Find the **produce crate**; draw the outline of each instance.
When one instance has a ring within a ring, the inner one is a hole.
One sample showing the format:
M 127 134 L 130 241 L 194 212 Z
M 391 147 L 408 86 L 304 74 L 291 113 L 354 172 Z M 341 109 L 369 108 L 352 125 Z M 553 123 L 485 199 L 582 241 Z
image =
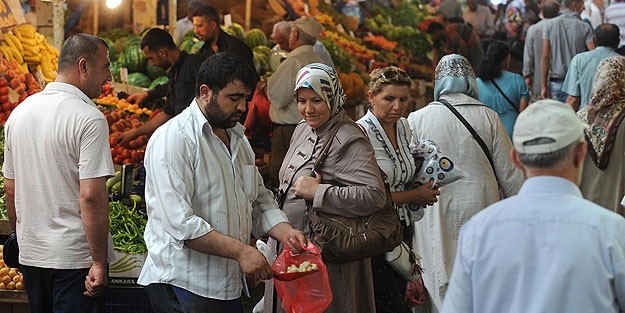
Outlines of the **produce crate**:
M 130 254 L 114 250 L 114 259 L 109 265 L 109 286 L 136 287 L 136 281 L 140 273 L 147 254 Z M 124 271 L 115 270 L 120 268 Z M 118 265 L 122 264 L 122 266 Z
M 106 313 L 154 313 L 154 311 L 151 307 L 147 293 L 142 287 L 136 288 L 108 287 L 107 296 Z

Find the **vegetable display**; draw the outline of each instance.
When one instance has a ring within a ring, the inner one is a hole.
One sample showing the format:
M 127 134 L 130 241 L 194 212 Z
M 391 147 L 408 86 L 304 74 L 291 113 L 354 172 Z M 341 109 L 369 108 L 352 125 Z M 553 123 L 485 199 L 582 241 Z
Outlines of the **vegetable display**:
M 109 202 L 109 224 L 110 230 L 113 240 L 113 245 L 116 250 L 132 254 L 139 254 L 147 252 L 147 248 L 143 236 L 147 222 L 141 215 L 136 212 L 135 207 L 130 208 L 118 201 Z

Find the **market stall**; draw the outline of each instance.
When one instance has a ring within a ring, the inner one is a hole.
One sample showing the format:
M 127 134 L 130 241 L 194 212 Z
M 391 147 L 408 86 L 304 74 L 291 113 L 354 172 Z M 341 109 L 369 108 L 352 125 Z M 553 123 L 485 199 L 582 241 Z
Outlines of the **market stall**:
M 142 190 L 145 178 L 141 166 L 148 138 L 142 136 L 124 145 L 118 144 L 116 139 L 122 132 L 139 127 L 157 114 L 162 103 L 152 102 L 140 107 L 124 100 L 130 94 L 143 91 L 168 82 L 165 71 L 148 63 L 140 47 L 141 33 L 149 27 L 163 27 L 173 32 L 180 7 L 186 5 L 186 0 L 159 1 L 155 0 L 117 0 L 117 7 L 105 0 L 94 0 L 92 4 L 83 1 L 63 0 L 41 1 L 37 15 L 38 27 L 25 23 L 18 0 L 0 1 L 10 7 L 0 6 L 0 123 L 4 123 L 15 107 L 28 96 L 39 91 L 56 76 L 59 48 L 66 36 L 78 31 L 96 34 L 105 40 L 109 45 L 113 83 L 103 86 L 101 96 L 94 100 L 107 119 L 112 159 L 120 171 L 106 183 L 110 194 L 110 209 L 109 224 L 113 237 L 116 257 L 110 265 L 110 288 L 108 306 L 109 312 L 151 312 L 146 296 L 136 281 L 146 254 L 143 232 L 146 221 Z M 412 111 L 427 103 L 426 90 L 432 77 L 432 64 L 428 56 L 431 50 L 429 39 L 419 26 L 431 16 L 416 4 L 406 0 L 399 1 L 393 6 L 386 7 L 374 5 L 368 13 L 359 20 L 337 11 L 337 7 L 318 1 L 255 0 L 217 1 L 216 6 L 219 11 L 229 16 L 227 25 L 222 26 L 226 32 L 243 40 L 253 51 L 256 71 L 264 80 L 273 73 L 286 53 L 275 46 L 269 37 L 273 24 L 286 16 L 294 14 L 310 14 L 325 27 L 319 39 L 329 50 L 348 98 L 345 109 L 354 120 L 365 114 L 367 74 L 374 68 L 392 65 L 405 69 L 414 81 Z M 0 267 L 0 312 L 28 312 L 26 294 L 14 285 L 2 285 L 2 267 Z M 10 232 L 4 209 L 3 181 L 0 177 L 0 240 Z M 198 52 L 203 44 L 190 31 L 178 47 L 190 53 Z M 263 170 L 268 162 L 266 150 L 257 149 L 257 165 Z M 70 9 L 65 13 L 62 9 L 64 4 Z M 159 21 L 172 26 L 158 25 Z M 1 132 L 0 146 L 4 139 Z

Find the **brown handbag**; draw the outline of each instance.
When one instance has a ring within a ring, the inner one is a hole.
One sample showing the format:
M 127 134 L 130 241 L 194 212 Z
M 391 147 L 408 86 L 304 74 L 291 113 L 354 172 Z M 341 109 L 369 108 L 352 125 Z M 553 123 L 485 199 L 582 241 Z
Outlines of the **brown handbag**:
M 392 200 L 389 185 L 385 183 L 387 200 L 384 207 L 370 215 L 359 217 L 345 217 L 340 215 L 330 214 L 314 211 L 309 204 L 308 215 L 312 241 L 321 248 L 323 258 L 328 262 L 338 264 L 347 263 L 371 257 L 392 250 L 402 242 L 402 226 L 398 217 L 396 207 Z M 322 148 L 319 156 L 313 167 L 313 174 L 322 166 L 334 137 L 341 126 L 349 122 L 338 123 Z M 380 172 L 386 183 L 386 176 L 380 168 Z

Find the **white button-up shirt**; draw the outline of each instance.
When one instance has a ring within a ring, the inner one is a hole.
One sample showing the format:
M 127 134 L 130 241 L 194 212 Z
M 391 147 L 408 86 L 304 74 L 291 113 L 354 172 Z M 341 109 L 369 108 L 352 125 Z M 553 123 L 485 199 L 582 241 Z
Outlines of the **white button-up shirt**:
M 146 168 L 146 186 L 145 195 L 149 220 L 146 227 L 145 238 L 148 249 L 148 255 L 138 280 L 138 284 L 162 283 L 174 285 L 205 297 L 224 300 L 236 299 L 241 296 L 245 280 L 238 263 L 234 260 L 199 252 L 184 246 L 185 240 L 198 238 L 214 230 L 247 243 L 251 237 L 252 231 L 257 235 L 264 234 L 276 224 L 288 221 L 283 212 L 279 210 L 271 192 L 264 187 L 262 178 L 254 163 L 254 154 L 244 134 L 244 128 L 239 124 L 227 130 L 230 137 L 230 149 L 213 133 L 212 128 L 194 100 L 189 107 L 155 131 L 148 143 L 144 164 Z

